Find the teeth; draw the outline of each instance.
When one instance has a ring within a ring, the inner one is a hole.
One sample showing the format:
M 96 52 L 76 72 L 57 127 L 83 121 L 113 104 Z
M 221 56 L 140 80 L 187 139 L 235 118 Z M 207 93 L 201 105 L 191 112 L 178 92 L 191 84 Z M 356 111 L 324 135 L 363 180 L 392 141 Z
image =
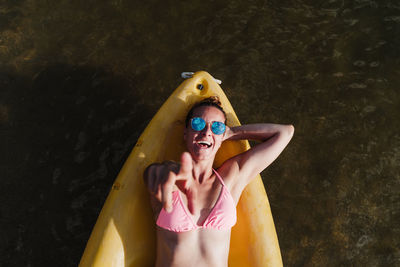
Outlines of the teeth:
M 211 146 L 211 143 L 206 141 L 200 141 L 197 143 L 209 146 Z

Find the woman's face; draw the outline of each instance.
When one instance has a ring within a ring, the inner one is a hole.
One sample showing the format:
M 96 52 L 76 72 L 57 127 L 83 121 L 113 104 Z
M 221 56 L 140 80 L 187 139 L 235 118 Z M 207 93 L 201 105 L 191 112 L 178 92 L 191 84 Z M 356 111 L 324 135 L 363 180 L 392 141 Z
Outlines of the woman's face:
M 209 106 L 200 106 L 194 110 L 192 118 L 197 117 L 204 119 L 206 123 L 206 127 L 200 131 L 196 131 L 192 129 L 190 123 L 189 124 L 184 133 L 184 138 L 188 152 L 192 155 L 192 158 L 196 161 L 207 159 L 211 159 L 214 160 L 215 155 L 222 143 L 225 134 L 217 135 L 212 132 L 211 127 L 211 123 L 215 121 L 225 122 L 225 116 L 220 110 L 215 107 Z

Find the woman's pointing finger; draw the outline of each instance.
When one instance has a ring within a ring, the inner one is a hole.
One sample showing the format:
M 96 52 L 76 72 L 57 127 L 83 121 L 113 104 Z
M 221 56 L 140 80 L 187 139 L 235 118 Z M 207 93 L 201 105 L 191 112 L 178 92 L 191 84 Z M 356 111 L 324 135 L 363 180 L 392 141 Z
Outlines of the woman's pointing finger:
M 182 179 L 185 180 L 191 177 L 192 177 L 193 166 L 191 154 L 187 152 L 184 152 L 181 156 L 181 164 L 180 169 L 178 175 L 178 179 Z

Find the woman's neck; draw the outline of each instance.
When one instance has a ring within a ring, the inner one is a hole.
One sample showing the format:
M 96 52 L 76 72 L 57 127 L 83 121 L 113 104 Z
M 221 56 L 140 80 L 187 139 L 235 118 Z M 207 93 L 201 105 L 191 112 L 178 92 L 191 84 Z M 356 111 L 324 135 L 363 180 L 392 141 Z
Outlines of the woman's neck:
M 200 184 L 201 184 L 213 175 L 212 174 L 213 159 L 211 160 L 205 160 L 194 162 L 193 163 L 193 176 L 196 181 Z

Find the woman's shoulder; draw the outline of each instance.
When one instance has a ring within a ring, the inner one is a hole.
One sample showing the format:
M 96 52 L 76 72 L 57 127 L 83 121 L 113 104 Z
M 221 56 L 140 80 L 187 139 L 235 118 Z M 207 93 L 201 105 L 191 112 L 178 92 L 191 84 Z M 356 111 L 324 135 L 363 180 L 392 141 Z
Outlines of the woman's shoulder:
M 232 188 L 234 186 L 235 182 L 236 179 L 239 173 L 239 169 L 237 164 L 235 164 L 235 161 L 231 161 L 227 160 L 229 161 L 225 161 L 221 166 L 216 169 L 217 172 L 223 180 L 226 185 L 228 188 Z
M 242 192 L 246 185 L 246 184 L 242 182 L 245 181 L 244 177 L 241 177 L 245 174 L 240 170 L 240 166 L 238 161 L 237 158 L 232 158 L 227 160 L 221 165 L 221 166 L 217 168 L 217 171 L 223 180 L 228 189 L 235 200 L 238 201 Z

